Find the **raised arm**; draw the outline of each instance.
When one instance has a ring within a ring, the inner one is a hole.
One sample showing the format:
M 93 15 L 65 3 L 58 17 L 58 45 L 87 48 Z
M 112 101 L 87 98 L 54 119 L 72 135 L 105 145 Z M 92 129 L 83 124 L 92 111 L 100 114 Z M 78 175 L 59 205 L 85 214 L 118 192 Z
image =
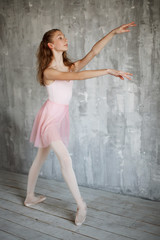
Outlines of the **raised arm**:
M 114 29 L 105 36 L 94 45 L 92 49 L 93 49 L 94 53 L 97 55 L 112 38 L 114 35 L 123 33 L 131 31 L 128 29 L 127 28 L 134 26 L 135 26 L 137 25 L 133 22 L 132 22 L 128 24 L 124 24 L 119 27 L 118 27 Z
M 123 33 L 131 31 L 127 28 L 137 25 L 133 22 L 132 22 L 128 24 L 124 24 L 119 27 L 118 27 L 114 29 L 101 39 L 97 42 L 94 45 L 89 53 L 83 58 L 75 62 L 74 63 L 75 67 L 75 71 L 77 72 L 79 71 L 85 66 L 97 55 L 112 38 L 114 35 Z

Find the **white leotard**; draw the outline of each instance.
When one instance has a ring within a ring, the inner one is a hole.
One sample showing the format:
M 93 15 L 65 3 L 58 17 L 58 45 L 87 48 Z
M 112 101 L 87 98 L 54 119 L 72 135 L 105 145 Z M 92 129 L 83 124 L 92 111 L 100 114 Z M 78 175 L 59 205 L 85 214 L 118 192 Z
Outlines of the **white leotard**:
M 48 99 L 56 103 L 65 104 L 69 104 L 70 101 L 72 96 L 72 92 L 73 80 L 68 81 L 64 80 L 55 80 L 54 82 L 48 85 L 46 85 L 47 90 L 48 94 Z

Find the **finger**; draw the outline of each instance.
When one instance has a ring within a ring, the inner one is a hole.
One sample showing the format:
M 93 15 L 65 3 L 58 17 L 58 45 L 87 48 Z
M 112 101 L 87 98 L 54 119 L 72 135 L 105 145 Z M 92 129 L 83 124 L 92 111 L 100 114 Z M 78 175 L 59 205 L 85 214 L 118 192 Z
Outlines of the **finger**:
M 133 21 L 127 24 L 124 25 L 130 25 L 135 24 L 135 21 Z
M 135 22 L 133 20 L 133 22 L 126 24 L 122 25 L 125 27 L 134 26 L 136 26 Z
M 126 73 L 122 76 L 126 77 L 129 81 L 130 80 L 132 79 L 128 76 L 129 75 L 133 75 L 134 74 L 130 74 L 130 73 L 127 75 Z
M 122 72 L 121 70 L 121 73 L 130 75 L 134 75 L 132 73 L 126 72 Z
M 130 24 L 129 27 L 136 26 L 135 22 L 134 24 Z
M 127 27 L 137 26 L 136 25 L 136 24 L 132 24 Z
M 132 23 L 132 25 L 124 26 L 123 29 L 128 29 L 129 27 L 136 26 L 136 24 L 133 25 Z
M 126 74 L 130 75 L 134 75 L 132 73 L 126 72 Z
M 123 76 L 119 75 L 118 76 L 119 78 L 123 80 L 124 80 Z
M 130 32 L 130 30 L 124 30 L 121 32 Z
M 124 28 L 128 27 L 131 23 L 127 24 L 124 24 L 119 27 L 120 28 Z
M 131 80 L 131 78 L 127 76 L 124 76 L 129 80 Z

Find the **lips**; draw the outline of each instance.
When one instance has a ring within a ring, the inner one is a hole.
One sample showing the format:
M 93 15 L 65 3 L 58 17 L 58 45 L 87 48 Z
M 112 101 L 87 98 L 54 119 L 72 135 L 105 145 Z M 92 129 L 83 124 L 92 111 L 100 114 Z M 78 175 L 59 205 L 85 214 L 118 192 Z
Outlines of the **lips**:
M 63 46 L 68 46 L 68 44 L 67 44 Z

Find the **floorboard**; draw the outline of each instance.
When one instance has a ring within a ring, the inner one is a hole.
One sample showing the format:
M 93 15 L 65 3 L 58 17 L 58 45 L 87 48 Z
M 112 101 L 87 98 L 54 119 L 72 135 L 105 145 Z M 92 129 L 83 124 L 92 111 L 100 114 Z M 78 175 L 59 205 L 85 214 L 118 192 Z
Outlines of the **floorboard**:
M 87 204 L 88 208 L 87 217 L 85 223 L 79 227 L 74 224 L 74 222 L 76 211 L 76 204 L 65 182 L 61 181 L 56 181 L 52 179 L 44 179 L 39 176 L 36 187 L 36 194 L 44 194 L 47 198 L 44 202 L 34 206 L 26 207 L 23 204 L 25 197 L 27 185 L 27 175 L 1 170 L 0 171 L 0 239 L 14 239 L 41 239 L 60 239 L 67 240 L 71 239 L 78 240 L 87 240 L 91 239 L 104 240 L 108 239 L 115 240 L 129 240 L 133 239 L 138 240 L 160 240 L 160 202 L 157 202 L 129 196 L 108 192 L 101 190 L 93 189 L 79 186 L 82 195 Z

